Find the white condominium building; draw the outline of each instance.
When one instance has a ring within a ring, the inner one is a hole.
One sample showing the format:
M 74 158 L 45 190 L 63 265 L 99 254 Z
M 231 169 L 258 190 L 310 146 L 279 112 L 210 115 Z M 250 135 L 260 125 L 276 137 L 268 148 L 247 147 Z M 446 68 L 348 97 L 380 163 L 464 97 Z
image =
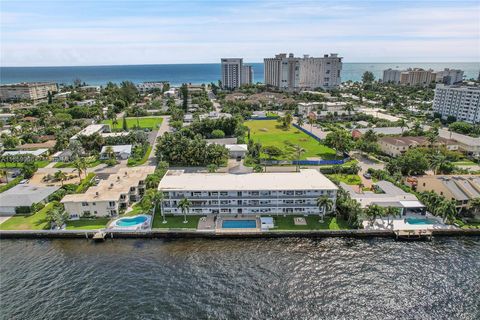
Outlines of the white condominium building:
M 221 63 L 222 87 L 228 89 L 234 89 L 239 87 L 242 83 L 243 62 L 243 58 L 222 58 Z
M 399 84 L 400 82 L 400 75 L 402 72 L 401 70 L 397 70 L 389 68 L 383 71 L 383 76 L 382 80 L 384 83 L 388 83 Z
M 264 58 L 264 76 L 266 84 L 280 90 L 285 90 L 289 91 L 314 89 L 318 88 L 331 89 L 338 87 L 341 82 L 341 78 L 340 74 L 342 67 L 342 58 L 335 54 L 326 55 L 320 58 L 310 57 L 306 55 L 302 58 L 295 57 L 291 52 L 289 55 L 283 53 L 275 55 L 275 58 Z
M 249 65 L 243 65 L 241 79 L 241 84 L 252 84 L 254 80 L 254 74 L 253 67 Z
M 85 193 L 66 195 L 61 201 L 65 208 L 71 219 L 76 219 L 81 217 L 98 216 L 114 216 L 120 213 L 120 211 L 125 210 L 131 203 L 139 201 L 142 197 L 145 191 L 145 180 L 148 174 L 153 173 L 154 170 L 148 167 L 140 167 L 136 168 L 127 168 L 121 169 L 118 173 L 110 175 L 107 180 L 102 180 L 95 186 L 90 187 Z
M 258 173 L 237 174 L 221 173 L 187 173 L 182 170 L 169 170 L 160 183 L 158 189 L 166 195 L 163 204 L 163 209 L 166 214 L 183 214 L 178 206 L 180 201 L 184 198 L 188 199 L 191 203 L 188 214 L 222 214 L 226 215 L 243 214 L 259 215 L 280 214 L 320 214 L 324 211 L 317 206 L 317 199 L 322 196 L 328 196 L 335 204 L 337 191 L 337 186 L 318 171 L 313 169 L 308 169 L 297 172 Z
M 442 83 L 448 85 L 450 85 L 461 82 L 463 81 L 464 71 L 457 69 L 450 69 L 446 68 L 442 71 L 437 71 L 436 74 L 436 82 L 438 83 Z
M 47 98 L 48 96 L 48 92 L 52 93 L 58 91 L 58 87 L 56 83 L 50 82 L 33 82 L 29 83 L 21 83 L 0 85 L 0 100 L 4 101 L 17 100 L 30 100 L 35 101 Z
M 457 85 L 453 86 L 448 86 L 441 84 L 436 86 L 433 104 L 433 111 L 441 115 L 445 119 L 450 116 L 455 117 L 457 121 L 463 121 L 471 123 L 480 123 L 480 87 L 462 86 Z

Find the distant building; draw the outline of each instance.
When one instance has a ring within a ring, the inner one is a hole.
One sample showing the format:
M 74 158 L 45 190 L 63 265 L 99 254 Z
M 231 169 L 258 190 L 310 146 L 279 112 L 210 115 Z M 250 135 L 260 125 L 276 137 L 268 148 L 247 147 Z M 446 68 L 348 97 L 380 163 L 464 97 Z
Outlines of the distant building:
M 254 74 L 253 67 L 249 65 L 243 65 L 242 69 L 241 80 L 241 84 L 252 84 L 254 81 Z
M 62 150 L 64 151 L 59 151 L 52 155 L 52 160 L 55 162 L 69 162 L 73 160 L 73 155 L 72 151 L 68 150 Z
M 162 82 L 158 82 L 153 81 L 149 82 L 145 82 L 137 84 L 136 85 L 137 90 L 142 93 L 145 93 L 150 92 L 156 89 L 162 91 L 164 86 L 164 83 Z
M 291 52 L 289 55 L 282 53 L 272 58 L 264 58 L 264 74 L 265 84 L 280 90 L 290 91 L 309 90 L 318 88 L 329 89 L 337 88 L 341 82 L 342 58 L 336 54 L 324 55 L 324 57 L 319 58 L 306 55 L 302 58 L 295 57 Z
M 430 70 L 426 70 L 419 68 L 410 69 L 412 68 L 402 71 L 400 75 L 400 85 L 417 86 L 427 86 L 436 81 L 436 74 L 433 70 L 429 69 Z
M 169 170 L 159 184 L 158 190 L 164 193 L 163 210 L 166 214 L 183 214 L 178 205 L 181 199 L 186 198 L 191 201 L 190 214 L 216 214 L 229 215 L 244 214 L 248 215 L 271 214 L 324 214 L 323 210 L 318 207 L 316 201 L 321 196 L 328 196 L 335 204 L 338 187 L 317 170 L 307 169 L 299 172 L 255 173 L 236 174 L 226 173 L 187 173 L 182 170 Z
M 239 88 L 242 83 L 243 63 L 243 58 L 221 58 L 221 65 L 222 87 L 228 89 L 232 89 Z
M 382 152 L 391 156 L 395 157 L 401 155 L 407 151 L 412 148 L 428 146 L 429 143 L 426 137 L 382 137 L 378 139 L 378 143 Z M 443 145 L 449 150 L 453 151 L 458 150 L 459 145 L 455 141 L 442 138 L 438 137 L 437 140 L 436 145 Z
M 46 148 L 42 148 L 44 149 L 28 150 L 22 150 L 6 151 L 1 155 L 4 156 L 10 156 L 25 155 L 29 155 L 37 157 L 43 156 L 47 156 L 48 154 L 48 149 Z
M 382 80 L 384 83 L 388 83 L 399 84 L 400 82 L 400 75 L 402 71 L 389 68 L 383 71 L 383 76 Z
M 450 69 L 446 68 L 442 71 L 437 71 L 436 74 L 436 82 L 438 83 L 442 83 L 446 85 L 452 85 L 463 81 L 464 73 L 464 71 L 457 69 Z
M 0 116 L 0 122 L 6 123 L 10 121 L 11 119 L 15 117 L 15 114 L 11 113 L 1 113 Z
M 96 101 L 97 100 L 92 99 L 88 99 L 86 100 L 81 101 L 77 101 L 76 100 L 75 105 L 80 106 L 91 106 L 95 105 Z
M 435 94 L 433 104 L 433 111 L 441 115 L 444 120 L 450 116 L 455 117 L 457 121 L 463 121 L 475 124 L 476 123 L 480 123 L 480 87 L 466 86 L 461 86 L 457 85 L 453 86 L 449 86 L 438 84 L 435 90 Z
M 48 92 L 52 93 L 58 91 L 58 87 L 56 83 L 50 82 L 31 82 L 29 83 L 24 83 L 8 84 L 0 85 L 0 100 L 3 101 L 31 100 L 35 101 L 48 98 Z

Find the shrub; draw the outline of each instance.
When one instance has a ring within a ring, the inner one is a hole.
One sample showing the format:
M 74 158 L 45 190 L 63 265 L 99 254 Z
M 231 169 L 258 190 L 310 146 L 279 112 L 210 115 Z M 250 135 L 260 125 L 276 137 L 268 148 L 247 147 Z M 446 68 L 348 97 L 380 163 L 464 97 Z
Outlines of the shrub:
M 225 137 L 225 135 L 224 131 L 223 131 L 219 129 L 215 129 L 217 130 L 213 130 L 211 134 L 212 138 L 216 139 L 220 139 Z

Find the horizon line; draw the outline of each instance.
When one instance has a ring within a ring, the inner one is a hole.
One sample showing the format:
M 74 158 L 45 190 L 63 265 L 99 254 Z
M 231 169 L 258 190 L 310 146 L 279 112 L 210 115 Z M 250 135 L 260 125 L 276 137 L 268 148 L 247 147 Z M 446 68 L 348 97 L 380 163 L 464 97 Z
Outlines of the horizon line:
M 134 64 L 110 64 L 76 65 L 37 65 L 21 66 L 17 65 L 7 66 L 0 65 L 0 68 L 40 68 L 63 67 L 103 67 L 126 66 L 145 66 L 168 65 L 206 65 L 204 64 L 218 65 L 222 62 L 207 62 L 205 63 L 156 63 Z M 433 62 L 421 61 L 407 62 L 403 61 L 382 62 L 378 62 L 364 61 L 362 62 L 342 62 L 345 64 L 397 64 L 415 64 L 419 63 L 436 64 L 440 64 L 453 63 L 458 64 L 463 63 L 467 63 L 471 64 L 476 63 L 480 65 L 480 61 L 443 61 Z M 263 62 L 243 62 L 246 64 L 263 64 Z

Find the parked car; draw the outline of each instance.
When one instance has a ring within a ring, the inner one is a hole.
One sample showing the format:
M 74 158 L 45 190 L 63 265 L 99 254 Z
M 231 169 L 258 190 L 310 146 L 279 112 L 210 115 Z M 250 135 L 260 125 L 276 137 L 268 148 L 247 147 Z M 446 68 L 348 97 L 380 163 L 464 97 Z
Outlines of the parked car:
M 371 179 L 371 174 L 370 174 L 367 172 L 363 173 L 363 176 L 367 179 Z

